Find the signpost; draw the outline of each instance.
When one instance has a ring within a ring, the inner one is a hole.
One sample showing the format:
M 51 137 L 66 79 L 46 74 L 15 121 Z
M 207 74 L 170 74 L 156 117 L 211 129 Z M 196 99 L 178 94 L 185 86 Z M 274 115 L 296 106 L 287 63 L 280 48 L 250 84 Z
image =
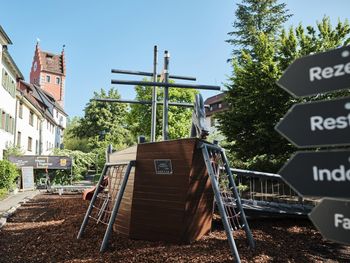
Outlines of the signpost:
M 325 146 L 346 145 L 350 144 L 350 97 L 328 101 L 320 101 L 293 105 L 284 117 L 276 126 L 276 130 L 296 146 L 300 148 L 315 146 Z
M 9 157 L 9 161 L 13 163 L 18 167 L 29 166 L 33 167 L 35 169 L 71 169 L 72 165 L 72 160 L 70 157 L 64 156 L 31 156 L 27 155 L 29 156 L 11 156 Z
M 319 205 L 313 209 L 309 216 L 312 221 L 319 231 L 320 231 L 324 238 L 337 242 L 346 244 L 350 244 L 350 200 L 323 199 Z
M 308 96 L 331 91 L 350 88 L 350 46 L 345 47 L 326 52 L 303 57 L 296 60 L 287 68 L 282 77 L 278 80 L 277 84 L 295 97 L 299 97 Z
M 302 195 L 320 197 L 343 197 L 350 198 L 350 150 L 345 151 L 330 151 L 308 152 L 297 152 L 282 168 L 279 173 L 286 182 L 297 192 Z
M 350 150 L 345 150 L 332 151 L 298 152 L 282 167 L 279 173 L 286 182 L 297 192 L 302 195 L 325 197 L 346 198 L 349 200 L 322 199 L 321 203 L 315 207 L 309 216 L 315 225 L 325 238 L 345 244 L 350 244 Z M 337 146 L 350 145 L 350 97 L 340 99 L 299 104 L 293 106 L 275 128 L 278 132 L 299 148 L 308 147 Z M 300 58 L 294 61 L 287 69 L 279 80 L 277 84 L 295 97 L 300 97 L 338 90 L 350 88 L 350 45 L 341 48 Z

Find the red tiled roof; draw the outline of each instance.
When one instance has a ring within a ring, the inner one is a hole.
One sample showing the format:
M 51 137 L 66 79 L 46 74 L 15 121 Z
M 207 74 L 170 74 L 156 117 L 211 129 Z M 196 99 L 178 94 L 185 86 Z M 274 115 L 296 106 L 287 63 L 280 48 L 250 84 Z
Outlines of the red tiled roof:
M 64 75 L 64 68 L 63 57 L 62 55 L 58 55 L 51 53 L 43 51 L 40 51 L 40 60 L 42 64 L 42 70 L 43 70 Z

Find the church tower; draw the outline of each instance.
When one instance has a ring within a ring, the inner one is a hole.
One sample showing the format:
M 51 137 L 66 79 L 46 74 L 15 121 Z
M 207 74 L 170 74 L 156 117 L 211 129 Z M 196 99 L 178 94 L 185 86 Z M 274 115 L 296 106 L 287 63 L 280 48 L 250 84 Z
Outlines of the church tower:
M 37 42 L 30 74 L 30 83 L 40 86 L 43 90 L 50 94 L 59 104 L 64 109 L 64 101 L 65 81 L 66 73 L 65 60 L 64 47 L 62 50 L 61 54 L 55 54 L 43 51 L 40 48 L 39 44 Z

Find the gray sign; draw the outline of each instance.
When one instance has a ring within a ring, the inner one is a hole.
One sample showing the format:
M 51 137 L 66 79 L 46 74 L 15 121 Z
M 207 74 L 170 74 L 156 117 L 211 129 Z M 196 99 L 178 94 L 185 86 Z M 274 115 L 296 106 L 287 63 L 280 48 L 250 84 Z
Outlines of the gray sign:
M 277 83 L 279 86 L 287 91 L 295 97 L 301 97 L 337 90 L 350 88 L 350 46 L 345 47 L 326 52 L 303 57 L 296 60 L 288 67 Z
M 21 167 L 22 175 L 22 188 L 23 190 L 34 189 L 34 174 L 33 167 L 31 166 L 29 167 Z
M 321 233 L 325 239 L 328 239 L 337 242 L 345 244 L 350 244 L 350 200 L 323 199 L 319 205 L 317 205 L 309 215 L 309 216 L 313 223 Z
M 350 97 L 329 101 L 313 102 L 293 105 L 280 122 L 276 125 L 275 129 L 297 147 L 324 146 L 346 145 L 350 143 Z
M 33 167 L 35 169 L 71 169 L 72 164 L 72 160 L 70 157 L 64 156 L 31 156 L 27 155 L 29 156 L 11 156 L 9 157 L 9 161 L 17 165 L 18 167 L 29 166 Z
M 301 152 L 297 152 L 281 169 L 279 173 L 284 180 L 297 192 L 302 195 L 320 197 L 342 197 L 346 198 L 350 197 L 350 151 L 348 150 L 336 151 Z

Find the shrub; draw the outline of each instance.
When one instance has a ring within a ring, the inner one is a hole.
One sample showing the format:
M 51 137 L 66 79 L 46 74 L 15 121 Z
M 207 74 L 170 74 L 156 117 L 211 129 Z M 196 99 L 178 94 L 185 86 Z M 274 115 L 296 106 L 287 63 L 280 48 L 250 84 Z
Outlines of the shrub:
M 16 178 L 19 176 L 19 172 L 16 166 L 8 161 L 6 160 L 0 160 L 0 188 L 3 188 L 9 190 L 14 186 Z

